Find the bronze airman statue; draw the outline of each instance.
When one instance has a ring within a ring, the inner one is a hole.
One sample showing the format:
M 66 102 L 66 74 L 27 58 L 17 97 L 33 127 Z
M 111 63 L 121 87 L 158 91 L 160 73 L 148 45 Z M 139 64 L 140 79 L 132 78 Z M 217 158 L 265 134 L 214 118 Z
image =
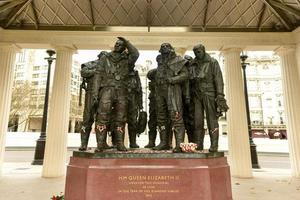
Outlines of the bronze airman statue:
M 160 53 L 157 58 L 158 66 L 155 78 L 156 86 L 155 85 L 156 97 L 157 121 L 158 129 L 160 136 L 161 143 L 152 149 L 157 150 L 164 150 L 169 149 L 168 122 L 171 118 L 171 126 L 174 133 L 175 134 L 176 144 L 175 148 L 172 151 L 176 153 L 181 152 L 180 143 L 183 143 L 184 139 L 185 130 L 183 118 L 183 105 L 182 101 L 183 93 L 183 87 L 187 85 L 185 83 L 188 79 L 187 61 L 181 57 L 176 55 L 173 47 L 168 43 L 163 43 L 161 46 L 159 51 Z
M 226 103 L 224 91 L 224 86 L 222 74 L 220 67 L 216 59 L 212 58 L 209 54 L 206 53 L 205 48 L 202 44 L 194 46 L 193 50 L 196 57 L 190 62 L 190 74 L 191 78 L 190 82 L 191 86 L 191 93 L 194 109 L 194 142 L 198 145 L 197 150 L 203 150 L 203 144 L 205 132 L 204 131 L 204 118 L 206 117 L 208 129 L 210 137 L 211 145 L 209 149 L 210 152 L 216 152 L 218 148 L 219 130 L 218 119 L 222 114 L 222 112 L 225 112 L 229 109 Z
M 96 152 L 102 152 L 105 148 L 108 129 L 113 119 L 114 127 L 113 125 L 118 151 L 125 151 L 127 150 L 124 144 L 125 124 L 127 120 L 127 108 L 128 104 L 127 97 L 128 97 L 127 84 L 130 72 L 133 71 L 134 65 L 139 56 L 138 50 L 127 40 L 119 36 L 113 51 L 106 54 L 102 57 L 100 59 L 95 72 L 95 86 L 93 92 L 93 97 L 94 103 L 99 105 L 96 117 L 96 131 L 97 145 Z
M 91 61 L 83 64 L 81 66 L 81 73 L 82 79 L 81 90 L 84 89 L 85 91 L 85 100 L 84 107 L 83 120 L 81 130 L 80 132 L 81 136 L 81 145 L 79 149 L 81 151 L 85 151 L 87 150 L 88 142 L 93 123 L 94 123 L 94 119 L 97 108 L 97 107 L 98 106 L 93 103 L 93 90 L 95 85 L 94 82 L 95 76 L 94 76 L 98 62 L 103 55 L 107 53 L 108 52 L 102 51 L 98 56 L 98 60 Z M 109 146 L 105 143 L 106 149 Z

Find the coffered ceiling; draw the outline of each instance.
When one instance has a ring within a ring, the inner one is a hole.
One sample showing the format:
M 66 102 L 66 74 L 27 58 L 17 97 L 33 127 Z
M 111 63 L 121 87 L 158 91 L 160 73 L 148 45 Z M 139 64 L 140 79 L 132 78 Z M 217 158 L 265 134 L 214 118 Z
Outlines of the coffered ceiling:
M 131 27 L 147 27 L 148 32 L 154 27 L 179 27 L 184 28 L 188 31 L 211 32 L 226 32 L 231 31 L 252 32 L 269 31 L 267 32 L 284 31 L 292 31 L 300 25 L 300 0 L 0 0 L 0 26 L 5 29 L 27 29 L 50 30 L 89 30 L 100 31 L 109 29 L 111 27 L 124 27 L 125 31 Z

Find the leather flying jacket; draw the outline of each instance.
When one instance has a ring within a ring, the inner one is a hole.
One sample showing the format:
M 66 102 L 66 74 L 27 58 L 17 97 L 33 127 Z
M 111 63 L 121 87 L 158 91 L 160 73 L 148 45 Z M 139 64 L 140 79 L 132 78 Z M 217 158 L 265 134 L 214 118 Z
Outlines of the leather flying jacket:
M 155 79 L 156 84 L 159 85 L 170 83 L 174 84 L 181 83 L 188 79 L 188 75 L 185 73 L 181 73 L 181 72 L 185 67 L 186 69 L 187 60 L 186 60 L 179 56 L 174 56 L 167 61 L 163 62 L 160 54 L 157 58 L 158 62 L 158 66 L 156 74 Z
M 225 96 L 224 95 L 224 86 L 222 74 L 220 67 L 217 60 L 213 58 L 208 54 L 206 52 L 204 59 L 200 60 L 196 58 L 195 58 L 191 61 L 189 71 L 190 69 L 191 84 L 193 85 L 191 85 L 196 96 L 203 95 L 203 94 L 215 97 L 219 95 Z

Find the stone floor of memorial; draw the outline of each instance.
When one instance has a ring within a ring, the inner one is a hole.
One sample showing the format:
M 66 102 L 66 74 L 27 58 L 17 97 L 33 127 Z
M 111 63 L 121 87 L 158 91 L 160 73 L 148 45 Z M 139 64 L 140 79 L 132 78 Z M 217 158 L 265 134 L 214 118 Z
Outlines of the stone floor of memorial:
M 64 191 L 65 177 L 55 178 L 41 178 L 41 174 L 42 166 L 33 166 L 28 163 L 14 163 L 6 162 L 3 167 L 2 176 L 0 179 L 0 188 L 1 200 L 3 196 L 7 200 L 47 200 L 53 195 Z M 254 170 L 254 177 L 251 179 L 232 178 L 233 200 L 239 200 L 300 200 L 300 179 L 291 178 L 290 170 L 284 169 L 274 169 L 266 168 L 262 169 Z

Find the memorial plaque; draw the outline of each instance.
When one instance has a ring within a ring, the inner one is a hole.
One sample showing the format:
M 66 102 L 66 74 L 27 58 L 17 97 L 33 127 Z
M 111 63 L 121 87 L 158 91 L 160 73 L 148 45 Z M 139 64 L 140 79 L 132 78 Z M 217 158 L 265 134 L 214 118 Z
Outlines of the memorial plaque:
M 176 158 L 172 158 L 174 154 L 160 152 L 160 154 L 152 153 L 106 153 L 102 153 L 74 152 L 73 156 L 68 167 L 66 186 L 66 200 L 108 200 L 114 199 L 135 200 L 141 200 L 145 199 L 154 200 L 174 200 L 178 199 L 193 200 L 232 200 L 230 177 L 229 167 L 225 158 L 223 152 L 211 153 L 176 154 Z

